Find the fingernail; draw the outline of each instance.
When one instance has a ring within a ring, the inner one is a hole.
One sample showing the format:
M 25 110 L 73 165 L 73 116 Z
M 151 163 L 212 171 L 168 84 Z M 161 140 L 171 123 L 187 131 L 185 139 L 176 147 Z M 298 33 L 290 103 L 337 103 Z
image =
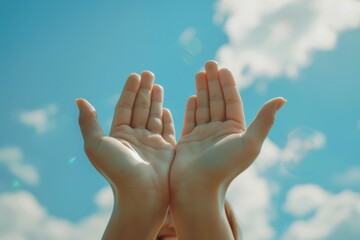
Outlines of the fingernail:
M 288 101 L 286 99 L 282 98 L 282 101 L 279 102 L 277 106 L 277 110 L 278 110 Z

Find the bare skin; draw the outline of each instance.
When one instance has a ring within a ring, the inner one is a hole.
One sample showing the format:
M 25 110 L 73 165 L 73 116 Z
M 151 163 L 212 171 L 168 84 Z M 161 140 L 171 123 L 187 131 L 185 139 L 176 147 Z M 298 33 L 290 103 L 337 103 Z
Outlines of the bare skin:
M 227 189 L 233 179 L 250 166 L 260 151 L 262 144 L 274 121 L 276 111 L 286 102 L 283 98 L 272 99 L 264 105 L 253 122 L 246 128 L 242 102 L 230 70 L 226 69 L 219 69 L 216 62 L 210 61 L 205 64 L 206 71 L 196 74 L 196 95 L 189 98 L 186 109 L 184 124 L 180 140 L 176 145 L 174 126 L 170 111 L 163 108 L 163 90 L 161 86 L 153 84 L 154 77 L 151 72 L 145 71 L 141 75 L 131 74 L 128 79 L 115 109 L 114 117 L 109 137 L 104 134 L 98 122 L 94 108 L 84 99 L 78 99 L 77 103 L 80 111 L 79 122 L 84 140 L 85 150 L 89 159 L 97 170 L 108 180 L 113 189 L 115 199 L 114 210 L 104 235 L 103 239 L 217 239 L 234 239 L 224 211 L 224 200 Z M 170 205 L 171 215 L 167 212 Z
M 77 103 L 80 111 L 79 121 L 84 139 L 85 150 L 89 159 L 94 166 L 109 182 L 113 188 L 115 199 L 114 213 L 105 233 L 103 239 L 154 239 L 167 212 L 169 200 L 169 175 L 170 165 L 174 157 L 175 133 L 173 122 L 170 111 L 163 108 L 163 90 L 161 86 L 153 84 L 154 76 L 151 72 L 146 71 L 139 75 L 131 74 L 128 79 L 115 109 L 113 121 L 109 137 L 104 134 L 98 122 L 94 108 L 85 99 L 78 99 Z M 132 214 L 139 210 L 141 214 Z M 137 222 L 137 227 L 132 222 Z
M 267 135 L 274 121 L 275 113 L 286 101 L 282 98 L 276 98 L 271 100 L 264 105 L 251 125 L 246 130 L 242 101 L 230 70 L 224 69 L 219 70 L 216 62 L 210 61 L 205 64 L 206 72 L 199 72 L 196 76 L 196 83 L 197 95 L 190 97 L 187 104 L 182 135 L 176 146 L 176 155 L 171 168 L 170 177 L 171 210 L 179 239 L 232 239 L 232 234 L 224 212 L 224 202 L 227 189 L 232 180 L 252 164 L 259 153 L 263 142 Z

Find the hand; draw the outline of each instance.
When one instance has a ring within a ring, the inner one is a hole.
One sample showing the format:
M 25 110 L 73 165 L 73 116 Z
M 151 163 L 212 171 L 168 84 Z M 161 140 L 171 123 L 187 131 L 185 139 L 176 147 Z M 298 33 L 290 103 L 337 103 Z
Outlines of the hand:
M 246 169 L 252 163 L 259 153 L 263 142 L 267 135 L 274 121 L 275 113 L 286 101 L 282 98 L 275 98 L 266 103 L 259 112 L 256 117 L 247 130 L 246 128 L 243 110 L 243 105 L 235 82 L 230 70 L 226 69 L 219 70 L 216 62 L 210 61 L 205 64 L 206 72 L 199 72 L 196 76 L 196 85 L 197 95 L 189 98 L 186 108 L 184 125 L 181 138 L 176 147 L 176 155 L 171 169 L 170 178 L 170 186 L 172 193 L 182 189 L 198 188 L 203 190 L 219 190 L 222 186 L 225 193 L 228 186 L 234 178 Z
M 77 103 L 80 111 L 79 122 L 84 140 L 86 154 L 93 165 L 109 182 L 113 189 L 115 197 L 115 206 L 113 216 L 108 226 L 106 238 L 112 239 L 117 238 L 125 239 L 130 236 L 134 239 L 143 239 L 152 239 L 165 216 L 169 202 L 169 169 L 174 156 L 175 138 L 174 126 L 171 114 L 168 109 L 163 109 L 163 88 L 159 85 L 154 85 L 154 74 L 146 71 L 140 75 L 130 74 L 116 107 L 109 137 L 105 136 L 98 122 L 94 108 L 85 99 L 78 99 Z M 144 234 L 140 233 L 144 229 Z
M 228 69 L 223 69 L 219 71 L 216 62 L 210 61 L 205 64 L 206 72 L 199 72 L 196 77 L 196 85 L 197 95 L 189 98 L 186 109 L 183 131 L 180 139 L 176 147 L 176 154 L 170 172 L 170 188 L 171 200 L 170 207 L 178 237 L 184 239 L 233 239 L 234 237 L 226 217 L 224 205 L 226 191 L 231 181 L 251 164 L 259 153 L 262 144 L 274 121 L 275 113 L 286 101 L 281 98 L 275 98 L 265 104 L 247 130 L 245 124 L 242 102 L 232 75 Z

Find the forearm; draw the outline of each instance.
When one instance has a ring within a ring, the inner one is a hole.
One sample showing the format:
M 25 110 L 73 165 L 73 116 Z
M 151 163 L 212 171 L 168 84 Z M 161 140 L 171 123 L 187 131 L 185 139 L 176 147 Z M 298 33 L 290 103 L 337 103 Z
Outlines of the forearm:
M 145 195 L 135 200 L 132 198 L 126 198 L 119 199 L 115 196 L 114 208 L 110 219 L 102 239 L 105 240 L 116 240 L 129 239 L 140 240 L 155 239 L 162 223 L 166 215 L 167 205 L 160 204 L 162 200 L 157 199 L 152 196 Z
M 178 192 L 172 200 L 170 207 L 178 238 L 179 240 L 186 239 L 204 239 L 213 240 L 222 239 L 227 240 L 234 239 L 229 223 L 227 219 L 224 207 L 224 197 L 222 193 L 217 193 L 194 191 L 181 192 L 183 193 Z

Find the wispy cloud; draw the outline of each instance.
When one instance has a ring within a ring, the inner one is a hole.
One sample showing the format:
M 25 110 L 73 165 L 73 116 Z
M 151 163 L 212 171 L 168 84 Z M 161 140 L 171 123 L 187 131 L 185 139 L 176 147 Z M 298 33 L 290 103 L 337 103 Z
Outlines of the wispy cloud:
M 54 116 L 58 113 L 58 109 L 57 105 L 53 104 L 51 104 L 44 108 L 27 111 L 22 111 L 19 116 L 20 121 L 24 124 L 31 127 L 35 128 L 35 129 L 38 134 L 42 134 L 46 132 L 55 126 Z
M 337 194 L 332 194 L 326 191 L 319 186 L 313 185 L 301 185 L 293 187 L 289 192 L 285 204 L 287 211 L 295 216 L 301 216 L 310 211 L 314 212 L 312 216 L 305 218 L 296 219 L 290 226 L 284 235 L 282 239 L 288 240 L 307 239 L 311 240 L 320 239 L 360 239 L 360 231 L 358 224 L 360 221 L 360 194 L 352 191 L 346 190 Z
M 32 185 L 37 184 L 39 180 L 39 176 L 37 170 L 32 165 L 25 163 L 24 162 L 23 158 L 23 154 L 20 148 L 12 146 L 8 147 L 6 147 L 0 148 L 0 163 L 1 163 L 5 164 L 11 173 L 18 178 L 24 182 Z
M 349 187 L 358 186 L 360 185 L 360 166 L 355 166 L 348 169 L 345 172 L 341 172 L 335 175 L 332 179 L 334 183 L 341 186 L 345 186 Z
M 294 167 L 298 164 L 312 151 L 320 149 L 324 147 L 326 143 L 326 138 L 324 134 L 316 130 L 308 128 L 301 127 L 293 130 L 289 133 L 288 138 L 287 145 L 283 148 L 279 147 L 269 139 L 266 139 L 263 145 L 260 153 L 255 163 L 255 167 L 260 171 L 263 171 L 268 169 L 279 164 L 279 163 L 283 166 Z
M 102 189 L 96 196 L 97 211 L 93 214 L 76 223 L 50 215 L 45 209 L 30 192 L 25 191 L 2 193 L 0 195 L 0 211 L 6 219 L 0 219 L 0 239 L 28 239 L 51 240 L 56 240 L 91 239 L 95 240 L 100 239 L 104 231 L 110 216 L 113 203 L 113 196 L 110 187 Z
M 179 41 L 182 46 L 187 52 L 188 53 L 192 55 L 195 55 L 201 52 L 203 48 L 203 45 L 201 41 L 198 37 L 198 35 L 196 29 L 192 27 L 188 27 L 190 28 L 186 28 L 181 34 L 179 38 Z
M 325 135 L 318 131 L 306 128 L 299 128 L 289 133 L 289 137 L 288 142 L 285 148 L 282 153 L 282 160 L 287 161 L 298 162 L 306 156 L 309 152 L 313 150 L 320 149 L 325 146 L 326 140 Z
M 292 78 L 296 78 L 300 70 L 311 63 L 311 56 L 316 51 L 327 51 L 335 48 L 339 33 L 360 27 L 360 2 L 356 0 L 315 0 L 311 1 L 305 0 L 271 0 L 265 2 L 261 0 L 218 0 L 216 7 L 215 22 L 222 25 L 230 41 L 219 48 L 217 57 L 220 63 L 231 68 L 236 76 L 239 88 L 244 88 L 254 83 L 254 80 L 262 78 L 262 82 L 258 82 L 258 87 L 266 87 L 264 79 L 270 80 L 283 75 Z

